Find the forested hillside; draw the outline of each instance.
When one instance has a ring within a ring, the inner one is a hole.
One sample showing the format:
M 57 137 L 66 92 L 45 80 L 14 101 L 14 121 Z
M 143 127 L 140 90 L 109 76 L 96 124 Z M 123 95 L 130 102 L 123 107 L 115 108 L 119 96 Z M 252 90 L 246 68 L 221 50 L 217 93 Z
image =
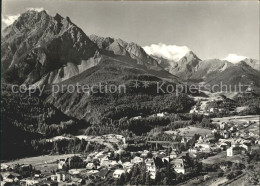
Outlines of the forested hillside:
M 108 60 L 89 69 L 77 76 L 63 82 L 60 86 L 65 85 L 77 85 L 75 84 L 92 86 L 101 83 L 108 86 L 113 85 L 119 86 L 120 84 L 126 88 L 120 91 L 112 92 L 105 92 L 98 89 L 89 93 L 78 92 L 60 91 L 54 95 L 50 95 L 46 100 L 51 103 L 65 113 L 71 116 L 88 121 L 92 124 L 103 125 L 101 124 L 111 123 L 111 121 L 118 120 L 125 117 L 146 116 L 162 112 L 176 113 L 187 112 L 196 103 L 186 93 L 166 92 L 166 86 L 176 87 L 176 83 L 168 82 L 151 74 L 148 74 L 141 69 L 134 68 L 128 64 L 119 63 L 113 60 Z M 163 84 L 162 88 L 165 92 L 161 91 L 157 92 L 158 86 Z M 145 82 L 147 86 L 143 86 Z
M 3 84 L 1 90 L 2 94 L 1 105 L 1 111 L 2 115 L 1 120 L 1 134 L 3 139 L 5 139 L 5 143 L 2 143 L 2 149 L 6 149 L 1 154 L 3 159 L 8 158 L 14 157 L 17 153 L 14 152 L 19 150 L 19 156 L 26 156 L 28 152 L 33 152 L 25 150 L 31 147 L 30 143 L 32 139 L 37 139 L 50 137 L 70 132 L 83 127 L 87 127 L 87 123 L 83 121 L 80 121 L 74 118 L 67 116 L 50 104 L 45 102 L 39 98 L 35 96 L 30 96 L 27 94 L 17 93 L 13 93 L 11 89 L 11 85 L 7 85 Z

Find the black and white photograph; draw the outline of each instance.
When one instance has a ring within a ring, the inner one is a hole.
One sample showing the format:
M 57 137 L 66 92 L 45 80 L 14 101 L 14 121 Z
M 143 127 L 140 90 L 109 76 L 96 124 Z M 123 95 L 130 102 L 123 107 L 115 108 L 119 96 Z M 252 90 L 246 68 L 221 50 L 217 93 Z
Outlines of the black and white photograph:
M 146 1 L 128 0 L 124 1 L 54 0 L 1 0 L 1 123 L 0 127 L 1 143 L 0 159 L 1 163 L 0 180 L 1 186 L 122 186 L 126 185 L 179 186 L 260 186 L 260 68 L 259 53 L 260 5 L 258 0 L 242 1 L 208 0 L 180 1 Z

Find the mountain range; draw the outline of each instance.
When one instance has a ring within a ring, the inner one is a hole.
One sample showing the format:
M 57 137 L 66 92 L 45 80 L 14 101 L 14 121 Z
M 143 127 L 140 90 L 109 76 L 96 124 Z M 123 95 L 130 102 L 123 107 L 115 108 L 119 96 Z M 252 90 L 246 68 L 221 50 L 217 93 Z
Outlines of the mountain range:
M 80 28 L 71 21 L 68 17 L 64 18 L 58 14 L 52 17 L 45 11 L 40 12 L 29 10 L 21 15 L 14 23 L 3 30 L 1 37 L 1 46 L 2 54 L 1 58 L 2 76 L 6 82 L 30 85 L 38 85 L 60 83 L 80 74 L 90 68 L 113 61 L 115 63 L 125 64 L 129 68 L 135 69 L 140 71 L 144 74 L 149 74 L 169 81 L 178 82 L 184 81 L 210 84 L 223 82 L 224 83 L 235 84 L 239 81 L 245 83 L 252 82 L 256 87 L 260 87 L 259 81 L 259 60 L 256 60 L 247 58 L 235 64 L 225 60 L 218 59 L 202 60 L 195 54 L 191 51 L 187 52 L 179 61 L 167 59 L 157 55 L 149 55 L 142 47 L 135 43 L 128 43 L 120 39 L 116 39 L 108 37 L 102 37 L 94 35 L 87 36 Z
M 193 83 L 199 83 L 208 84 L 212 86 L 215 84 L 237 85 L 240 83 L 244 85 L 251 85 L 257 89 L 260 87 L 259 78 L 260 80 L 260 64 L 258 60 L 247 58 L 244 59 L 235 63 L 226 60 L 216 59 L 202 60 L 195 54 L 191 51 L 189 51 L 181 58 L 178 61 L 174 60 L 167 59 L 159 55 L 155 55 L 151 54 L 153 58 L 155 58 L 158 62 L 164 69 L 177 76 L 181 78 L 182 81 Z
M 39 85 L 57 83 L 61 82 L 79 74 L 105 60 L 110 59 L 130 65 L 134 68 L 137 68 L 152 74 L 166 78 L 172 79 L 176 78 L 161 67 L 156 60 L 146 54 L 143 48 L 134 43 L 128 43 L 119 39 L 115 40 L 111 38 L 104 38 L 96 36 L 88 36 L 67 17 L 64 18 L 57 14 L 53 17 L 47 14 L 46 11 L 36 12 L 38 11 L 29 10 L 21 15 L 13 24 L 4 29 L 1 38 L 1 49 L 3 52 L 1 58 L 2 76 L 7 82 L 30 85 L 34 84 Z

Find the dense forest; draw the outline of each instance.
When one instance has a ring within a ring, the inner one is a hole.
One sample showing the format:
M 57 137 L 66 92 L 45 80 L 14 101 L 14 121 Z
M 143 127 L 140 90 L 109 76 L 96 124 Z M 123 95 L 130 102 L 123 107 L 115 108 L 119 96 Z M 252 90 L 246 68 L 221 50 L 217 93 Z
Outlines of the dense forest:
M 45 139 L 37 140 L 33 140 L 31 141 L 32 149 L 34 150 L 35 154 L 41 155 L 42 154 L 59 154 L 78 153 L 89 153 L 94 151 L 98 151 L 105 148 L 105 145 L 93 142 L 88 142 L 84 140 L 81 140 L 77 138 L 73 138 L 69 140 L 65 139 L 54 141 L 50 141 Z
M 68 116 L 64 114 L 60 111 L 50 104 L 45 102 L 39 98 L 35 96 L 29 96 L 28 94 L 16 93 L 12 93 L 10 86 L 3 84 L 2 87 L 1 111 L 2 115 L 1 120 L 1 134 L 3 139 L 5 139 L 1 146 L 1 149 L 4 149 L 1 154 L 3 159 L 8 158 L 19 158 L 15 155 L 23 156 L 32 155 L 31 140 L 36 139 L 46 138 L 67 133 L 81 128 L 85 128 L 89 125 L 85 121 L 76 119 Z M 20 153 L 16 153 L 17 150 Z

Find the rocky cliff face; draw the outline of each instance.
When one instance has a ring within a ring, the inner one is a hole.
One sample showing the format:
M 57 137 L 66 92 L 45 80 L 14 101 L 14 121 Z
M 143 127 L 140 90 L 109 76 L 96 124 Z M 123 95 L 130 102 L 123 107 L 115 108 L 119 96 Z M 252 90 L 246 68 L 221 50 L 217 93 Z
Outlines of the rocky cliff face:
M 157 56 L 153 56 L 165 70 L 169 71 L 170 73 L 179 77 L 185 81 L 198 83 L 196 82 L 203 82 L 211 84 L 219 84 L 220 82 L 225 83 L 229 85 L 234 85 L 239 83 L 239 80 L 245 84 L 248 82 L 253 82 L 258 87 L 260 86 L 257 81 L 260 67 L 259 61 L 247 58 L 242 61 L 235 64 L 225 60 L 216 59 L 202 60 L 197 57 L 194 53 L 190 51 L 182 58 L 178 61 L 171 61 Z
M 260 71 L 260 61 L 258 60 L 247 58 L 243 60 L 243 61 L 256 70 Z
M 245 62 L 243 61 L 236 64 L 233 64 L 227 67 L 222 71 L 218 73 L 212 74 L 204 81 L 208 84 L 213 85 L 214 85 L 222 83 L 224 85 L 232 85 L 233 90 L 235 90 L 234 84 L 235 85 L 241 85 L 239 84 L 246 85 L 241 87 L 242 91 L 243 90 L 247 89 L 250 85 L 255 91 L 259 92 L 260 82 L 259 84 L 260 75 L 259 71 L 255 69 L 254 69 L 249 65 Z M 238 86 L 237 86 L 235 91 L 239 91 Z
M 39 12 L 30 10 L 24 13 L 11 25 L 5 28 L 1 36 L 2 38 L 1 46 L 2 54 L 1 59 L 2 75 L 4 80 L 10 83 L 14 83 L 30 85 L 34 84 L 39 85 L 55 83 L 59 83 L 79 74 L 88 69 L 97 65 L 103 61 L 108 59 L 112 59 L 122 63 L 141 69 L 159 76 L 172 78 L 173 76 L 162 68 L 155 59 L 150 56 L 144 51 L 142 47 L 134 43 L 128 43 L 120 39 L 106 38 L 93 35 L 89 37 L 67 17 L 65 18 L 57 14 L 53 17 L 49 15 L 44 11 Z
M 183 79 L 187 79 L 192 76 L 193 72 L 195 72 L 197 69 L 201 60 L 191 51 L 190 51 L 178 61 L 164 59 L 164 58 L 156 56 L 153 56 L 165 70 L 169 71 L 170 73 L 179 77 Z
M 91 58 L 98 55 L 97 47 L 85 34 L 82 30 L 72 23 L 68 17 L 64 18 L 57 14 L 53 17 L 49 15 L 44 11 L 39 12 L 30 10 L 22 14 L 14 23 L 3 30 L 1 46 L 2 53 L 1 60 L 2 73 L 5 80 L 9 82 L 23 84 L 21 83 L 32 84 L 41 81 L 46 81 L 50 83 L 57 82 L 65 78 L 78 74 L 79 70 L 78 65 L 85 66 L 81 64 L 89 60 L 91 63 Z
M 177 76 L 182 77 L 184 79 L 185 79 L 189 78 L 192 74 L 194 72 L 197 70 L 199 62 L 202 61 L 191 51 L 190 51 L 182 58 L 177 62 L 176 62 L 174 66 L 171 66 L 170 70 L 169 68 L 170 73 L 175 74 L 177 74 Z
M 157 61 L 146 53 L 143 48 L 135 43 L 131 42 L 132 43 L 128 43 L 120 39 L 116 39 L 108 37 L 102 37 L 94 35 L 91 35 L 90 38 L 103 52 L 103 54 L 109 55 L 114 57 L 115 58 L 124 60 L 126 62 L 131 63 L 134 65 L 139 65 L 148 69 L 160 70 L 164 69 L 159 65 Z

